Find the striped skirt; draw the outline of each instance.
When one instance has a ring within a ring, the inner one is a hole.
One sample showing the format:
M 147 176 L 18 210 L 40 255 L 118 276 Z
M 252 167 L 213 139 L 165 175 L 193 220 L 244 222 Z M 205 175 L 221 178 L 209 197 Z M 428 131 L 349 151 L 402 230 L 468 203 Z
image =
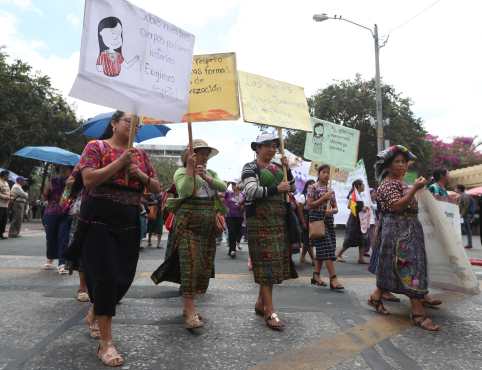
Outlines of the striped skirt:
M 247 231 L 249 252 L 253 267 L 254 281 L 261 285 L 267 285 L 280 284 L 285 280 L 298 277 L 291 258 L 289 242 L 287 232 L 287 211 L 285 203 L 280 199 L 264 199 L 256 202 L 256 214 L 247 218 Z
M 319 211 L 312 210 L 310 213 L 310 222 L 312 221 L 325 220 L 325 237 L 319 240 L 312 240 L 311 242 L 316 251 L 316 259 L 321 261 L 328 260 L 336 260 L 336 234 L 334 224 L 334 218 L 332 215 L 324 217 L 324 211 Z

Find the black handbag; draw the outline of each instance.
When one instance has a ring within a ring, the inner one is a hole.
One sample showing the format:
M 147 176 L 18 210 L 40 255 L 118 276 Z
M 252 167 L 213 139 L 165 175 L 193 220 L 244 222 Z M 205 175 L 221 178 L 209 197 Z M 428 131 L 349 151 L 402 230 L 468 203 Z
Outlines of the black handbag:
M 287 231 L 289 242 L 291 244 L 301 243 L 302 228 L 298 218 L 295 212 L 291 207 L 290 203 L 286 203 L 286 210 L 287 208 L 286 217 Z

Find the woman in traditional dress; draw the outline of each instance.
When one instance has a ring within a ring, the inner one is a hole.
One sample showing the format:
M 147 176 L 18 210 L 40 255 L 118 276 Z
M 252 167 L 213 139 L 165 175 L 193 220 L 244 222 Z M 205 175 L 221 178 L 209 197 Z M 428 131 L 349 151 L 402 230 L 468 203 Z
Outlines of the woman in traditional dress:
M 180 290 L 183 297 L 183 313 L 186 329 L 196 329 L 204 326 L 203 317 L 198 313 L 194 303 L 195 296 L 206 293 L 209 284 L 209 280 L 214 277 L 214 262 L 216 250 L 216 236 L 224 230 L 223 219 L 219 214 L 224 213 L 224 206 L 218 196 L 218 192 L 225 192 L 227 187 L 214 171 L 210 170 L 206 167 L 208 160 L 218 154 L 218 150 L 208 145 L 204 140 L 196 139 L 193 143 L 192 152 L 188 149 L 183 157 L 183 167 L 178 169 L 174 175 L 174 183 L 179 197 L 167 201 L 167 209 L 175 213 L 174 226 L 170 233 L 165 262 L 154 272 L 151 278 L 157 284 L 163 281 L 170 281 L 182 284 Z
M 112 318 L 116 313 L 116 306 L 128 290 L 135 276 L 140 247 L 139 213 L 141 198 L 144 191 L 159 192 L 160 186 L 146 153 L 140 149 L 128 148 L 129 134 L 133 118 L 132 114 L 116 111 L 102 138 L 88 143 L 83 152 L 79 165 L 85 189 L 80 211 L 79 222 L 74 242 L 81 244 L 82 264 L 86 277 L 89 295 L 93 306 L 86 319 L 90 327 L 96 319 L 100 330 L 100 342 L 97 355 L 104 364 L 113 367 L 122 365 L 124 361 L 112 342 Z
M 258 298 L 255 307 L 256 314 L 263 316 L 268 327 L 274 330 L 283 330 L 284 324 L 275 312 L 272 295 L 273 291 L 273 284 L 281 284 L 284 280 L 298 277 L 291 259 L 287 228 L 287 213 L 286 194 L 295 189 L 295 180 L 288 169 L 288 181 L 283 180 L 283 170 L 281 166 L 272 162 L 280 143 L 278 138 L 273 133 L 263 132 L 258 137 L 256 141 L 251 143 L 251 147 L 256 153 L 256 160 L 245 164 L 242 171 L 242 185 L 244 190 L 249 254 L 251 259 L 255 282 L 260 286 Z M 287 159 L 283 157 L 282 164 L 288 168 Z
M 368 217 L 368 223 L 370 218 L 369 209 L 370 208 L 366 207 L 360 194 L 364 192 L 364 185 L 362 180 L 358 179 L 352 183 L 352 187 L 347 197 L 348 201 L 348 208 L 350 212 L 349 218 L 346 225 L 345 236 L 342 249 L 337 253 L 337 262 L 346 262 L 343 258 L 343 253 L 350 248 L 354 247 L 358 247 L 359 251 L 358 264 L 368 264 L 364 259 L 364 255 L 366 251 L 368 242 L 368 226 L 363 233 L 361 221 L 361 216 Z
M 440 327 L 432 322 L 425 312 L 423 302 L 428 291 L 427 264 L 423 230 L 417 217 L 418 205 L 415 196 L 416 192 L 424 187 L 427 183 L 426 178 L 419 177 L 411 188 L 402 181 L 407 171 L 409 162 L 417 159 L 408 149 L 398 144 L 383 151 L 378 154 L 375 169 L 377 179 L 380 183 L 377 193 L 377 198 L 381 211 L 381 217 L 378 228 L 377 240 L 374 247 L 378 249 L 378 262 L 376 267 L 377 287 L 368 300 L 368 304 L 375 308 L 377 312 L 384 315 L 389 314 L 382 302 L 382 293 L 389 292 L 403 294 L 409 297 L 411 302 L 411 317 L 414 324 L 426 330 L 437 331 Z
M 325 227 L 325 235 L 320 239 L 311 240 L 316 252 L 316 261 L 311 284 L 319 286 L 326 286 L 326 283 L 320 278 L 320 274 L 323 262 L 325 262 L 329 275 L 330 290 L 341 291 L 345 287 L 339 283 L 336 273 L 334 262 L 336 259 L 335 253 L 336 249 L 336 234 L 334 226 L 334 216 L 338 211 L 337 204 L 334 191 L 329 188 L 328 184 L 330 176 L 330 167 L 327 165 L 321 165 L 318 169 L 318 180 L 308 188 L 307 203 L 310 210 L 309 221 L 324 221 Z

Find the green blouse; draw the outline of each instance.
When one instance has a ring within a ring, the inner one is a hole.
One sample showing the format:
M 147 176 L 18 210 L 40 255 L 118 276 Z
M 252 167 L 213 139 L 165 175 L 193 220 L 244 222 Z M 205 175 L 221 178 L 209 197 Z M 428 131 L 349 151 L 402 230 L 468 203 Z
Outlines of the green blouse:
M 174 175 L 174 182 L 176 186 L 176 189 L 179 195 L 179 198 L 186 198 L 191 196 L 193 192 L 194 180 L 193 176 L 187 175 L 186 172 L 186 168 L 182 167 L 177 170 Z M 196 176 L 196 186 L 197 194 L 204 189 L 209 189 L 217 194 L 217 192 L 222 192 L 226 191 L 227 187 L 225 182 L 218 177 L 217 173 L 211 170 L 207 170 L 208 175 L 214 179 L 210 185 L 203 179 L 200 176 Z

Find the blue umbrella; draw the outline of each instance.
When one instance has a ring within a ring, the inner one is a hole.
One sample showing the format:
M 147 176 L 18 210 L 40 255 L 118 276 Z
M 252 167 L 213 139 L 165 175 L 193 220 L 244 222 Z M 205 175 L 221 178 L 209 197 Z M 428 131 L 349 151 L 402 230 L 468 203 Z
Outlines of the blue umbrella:
M 80 128 L 85 136 L 95 138 L 99 138 L 104 132 L 107 126 L 111 121 L 112 116 L 113 112 L 100 114 L 90 119 Z M 166 136 L 170 128 L 164 125 L 141 125 L 137 133 L 135 140 L 137 143 L 154 138 L 158 137 L 162 137 Z
M 61 165 L 71 166 L 75 166 L 79 162 L 80 158 L 78 154 L 56 147 L 40 146 L 36 147 L 32 146 L 28 146 L 21 149 L 14 153 L 14 155 L 18 156 L 37 160 Z
M 9 171 L 9 175 L 8 180 L 12 182 L 16 182 L 17 177 L 19 177 L 19 175 L 18 175 L 13 172 L 9 170 L 6 171 Z M 0 168 L 0 172 L 1 172 L 6 169 Z

